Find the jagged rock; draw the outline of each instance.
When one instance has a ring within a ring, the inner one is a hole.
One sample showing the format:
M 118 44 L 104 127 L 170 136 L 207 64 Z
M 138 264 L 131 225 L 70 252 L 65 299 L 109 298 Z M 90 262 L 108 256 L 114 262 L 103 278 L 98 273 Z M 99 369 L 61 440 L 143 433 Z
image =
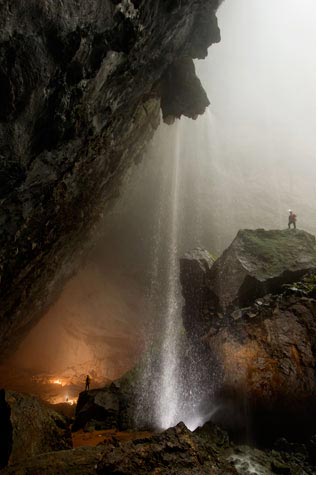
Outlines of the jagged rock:
M 274 295 L 271 305 L 260 308 L 257 317 L 250 318 L 248 313 L 235 320 L 231 319 L 211 335 L 207 334 L 204 340 L 209 346 L 211 354 L 210 358 L 219 370 L 217 387 L 221 409 L 218 417 L 229 426 L 241 428 L 248 422 L 252 431 L 262 433 L 264 440 L 269 434 L 273 438 L 282 434 L 298 439 L 314 432 L 312 416 L 315 408 L 315 300 L 305 297 L 299 298 L 295 301 L 292 296 Z
M 215 261 L 209 252 L 199 247 L 185 254 L 180 260 L 180 279 L 182 280 L 183 290 L 185 295 L 189 289 L 187 286 L 188 284 L 187 278 L 190 277 L 191 279 L 191 284 L 195 283 L 196 286 L 201 287 L 206 286 L 206 278 L 208 273 L 211 269 Z M 190 289 L 191 292 L 191 286 Z
M 306 449 L 301 453 L 299 455 L 292 452 L 279 452 L 268 449 L 259 449 L 244 445 L 234 446 L 230 451 L 228 460 L 235 467 L 239 474 L 251 475 L 255 474 L 262 475 L 278 475 L 282 474 L 289 475 L 303 475 L 312 474 L 314 471 L 314 465 L 308 460 L 308 453 Z
M 210 320 L 205 319 L 209 316 L 211 306 L 214 310 L 215 296 L 210 290 L 208 278 L 214 262 L 214 258 L 205 249 L 197 248 L 187 253 L 180 259 L 180 280 L 182 288 L 182 294 L 185 300 L 183 312 L 183 318 L 185 326 L 188 331 L 192 330 L 192 340 L 196 335 L 196 331 L 199 330 L 199 337 L 202 337 L 202 330 L 208 331 L 211 325 Z
M 113 447 L 111 451 L 107 450 L 103 456 L 97 467 L 97 474 L 209 474 L 213 475 L 232 474 L 236 474 L 235 468 L 228 463 L 213 447 L 213 442 L 210 444 L 195 434 L 188 430 L 184 424 L 180 423 L 176 427 L 171 428 L 164 432 L 148 438 L 140 439 Z
M 206 94 L 198 78 L 196 77 L 194 64 L 192 59 L 188 57 L 182 57 L 175 61 L 167 70 L 162 79 L 161 92 L 161 107 L 164 121 L 170 124 L 176 118 L 180 118 L 182 114 L 193 119 L 197 118 L 198 114 L 203 114 L 206 108 L 210 104 Z
M 106 207 L 110 207 L 120 192 L 121 182 L 128 168 L 141 157 L 145 145 L 152 136 L 160 120 L 160 95 L 174 102 L 174 116 L 202 114 L 208 101 L 194 72 L 192 58 L 204 56 L 210 43 L 220 40 L 215 12 L 220 0 L 178 1 L 155 0 L 125 1 L 101 0 L 66 0 L 61 3 L 54 0 L 5 0 L 0 3 L 0 96 L 1 102 L 0 125 L 0 198 L 1 202 L 0 225 L 0 272 L 1 276 L 0 357 L 12 351 L 58 295 L 65 281 L 75 270 L 87 244 L 97 236 L 95 226 Z M 170 68 L 178 70 L 178 82 L 172 91 L 166 86 Z M 179 85 L 182 102 L 177 106 L 172 94 L 179 94 Z M 191 91 L 192 97 L 185 102 L 185 91 Z
M 215 446 L 216 448 L 220 448 L 224 449 L 228 448 L 230 444 L 229 437 L 228 433 L 223 429 L 212 423 L 213 422 L 207 421 L 202 427 L 198 427 L 195 431 L 195 434 L 204 440 L 208 440 L 209 444 Z
M 216 305 L 223 311 L 234 306 L 244 306 L 251 303 L 255 299 L 269 293 L 278 292 L 283 284 L 290 283 L 297 280 L 310 271 L 315 269 L 315 236 L 301 230 L 270 230 L 258 229 L 256 230 L 240 230 L 231 245 L 223 253 L 213 266 L 209 275 L 210 287 L 216 297 Z
M 0 456 L 8 447 L 10 452 L 9 463 L 13 464 L 31 457 L 42 453 L 72 448 L 72 440 L 68 420 L 34 397 L 27 395 L 11 391 L 7 391 L 0 395 L 1 400 L 0 404 L 2 412 L 6 408 L 9 415 L 11 425 L 1 429 L 2 437 L 0 441 Z
M 80 393 L 76 408 L 75 417 L 75 421 L 72 427 L 73 432 L 82 428 L 87 431 L 112 428 L 125 429 L 129 428 L 130 419 L 129 408 L 132 403 L 122 391 L 119 384 L 112 383 L 109 386 Z
M 203 359 L 202 374 L 214 384 L 214 406 L 220 406 L 213 419 L 223 425 L 235 435 L 244 433 L 246 428 L 261 440 L 268 441 L 284 435 L 296 440 L 305 438 L 314 433 L 315 385 L 315 321 L 314 278 L 309 272 L 315 268 L 315 237 L 303 231 L 257 231 L 240 231 L 232 244 L 211 267 L 202 268 L 200 262 L 187 268 L 182 260 L 180 269 L 182 286 L 185 303 L 183 310 L 183 320 L 189 338 L 195 345 Z M 292 285 L 293 280 L 300 277 L 302 281 Z M 199 281 L 197 270 L 201 271 Z M 240 303 L 251 305 L 241 307 Z M 276 294 L 268 293 L 275 290 Z

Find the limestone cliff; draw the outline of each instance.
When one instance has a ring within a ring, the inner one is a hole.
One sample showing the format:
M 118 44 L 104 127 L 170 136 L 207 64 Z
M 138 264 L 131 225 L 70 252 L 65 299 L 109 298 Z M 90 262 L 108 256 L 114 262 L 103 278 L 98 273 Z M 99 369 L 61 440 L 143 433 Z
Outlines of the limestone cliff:
M 2 356 L 18 342 L 58 294 L 66 277 L 70 275 L 85 244 L 95 232 L 93 227 L 105 209 L 118 195 L 122 178 L 130 165 L 141 157 L 143 148 L 159 123 L 161 104 L 164 120 L 169 122 L 183 114 L 193 118 L 202 113 L 209 102 L 200 82 L 195 74 L 192 58 L 204 58 L 208 45 L 221 39 L 215 14 L 219 0 L 171 0 L 90 0 L 83 2 L 76 0 L 0 0 L 0 198 L 1 202 L 0 223 L 0 263 L 1 285 L 0 339 Z

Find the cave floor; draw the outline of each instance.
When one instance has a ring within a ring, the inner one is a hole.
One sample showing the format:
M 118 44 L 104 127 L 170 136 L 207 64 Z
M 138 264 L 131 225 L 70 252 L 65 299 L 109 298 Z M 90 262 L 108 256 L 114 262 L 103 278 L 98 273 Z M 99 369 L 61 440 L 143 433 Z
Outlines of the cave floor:
M 135 439 L 151 437 L 152 433 L 147 431 L 141 431 L 137 432 L 131 431 L 119 431 L 115 429 L 108 429 L 106 430 L 98 430 L 87 432 L 82 430 L 72 433 L 73 448 L 76 448 L 84 446 L 95 446 L 103 443 L 108 441 L 112 441 L 114 438 L 121 442 L 127 442 Z

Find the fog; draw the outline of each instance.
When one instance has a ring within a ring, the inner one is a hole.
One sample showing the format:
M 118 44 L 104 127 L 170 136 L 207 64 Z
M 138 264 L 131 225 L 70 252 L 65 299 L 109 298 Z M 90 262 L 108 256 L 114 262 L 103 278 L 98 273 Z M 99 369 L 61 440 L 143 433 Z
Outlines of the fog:
M 222 37 L 221 44 L 210 49 L 208 62 L 198 62 L 197 71 L 211 99 L 212 109 L 216 119 L 218 140 L 225 160 L 234 157 L 243 177 L 252 180 L 255 173 L 263 171 L 269 194 L 277 194 L 277 200 L 284 200 L 284 194 L 295 195 L 295 199 L 289 206 L 299 211 L 299 219 L 304 218 L 302 226 L 313 231 L 314 214 L 315 165 L 315 0 L 298 1 L 294 0 L 227 0 L 221 6 L 218 14 Z
M 163 279 L 169 247 L 170 213 L 174 200 L 178 201 L 177 207 L 178 255 L 196 246 L 202 246 L 218 257 L 233 239 L 240 228 L 287 228 L 288 209 L 293 209 L 298 217 L 298 227 L 315 233 L 315 0 L 226 0 L 220 7 L 218 15 L 222 39 L 220 44 L 211 46 L 207 60 L 196 62 L 197 72 L 210 98 L 211 105 L 205 115 L 194 121 L 184 118 L 171 126 L 161 125 L 141 162 L 134 167 L 127 176 L 121 197 L 103 224 L 103 235 L 87 266 L 66 287 L 59 301 L 32 331 L 12 360 L 12 366 L 34 369 L 38 355 L 42 372 L 58 373 L 73 367 L 75 374 L 86 374 L 86 362 L 101 369 L 102 376 L 113 379 L 129 368 L 136 360 L 142 345 L 143 326 L 149 319 L 145 302 L 149 294 L 149 284 L 154 276 L 154 261 L 159 266 L 156 278 L 158 292 L 163 295 L 165 286 Z M 178 194 L 173 194 L 171 179 L 178 144 L 179 165 Z M 54 344 L 41 349 L 50 335 Z

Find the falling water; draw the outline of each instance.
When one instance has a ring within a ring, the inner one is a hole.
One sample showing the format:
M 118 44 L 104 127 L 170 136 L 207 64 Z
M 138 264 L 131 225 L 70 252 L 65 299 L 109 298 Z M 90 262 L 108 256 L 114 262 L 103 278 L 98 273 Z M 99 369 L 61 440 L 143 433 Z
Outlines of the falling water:
M 171 210 L 168 237 L 168 257 L 167 279 L 168 289 L 167 296 L 162 318 L 163 334 L 161 348 L 161 358 L 160 362 L 161 370 L 161 376 L 159 384 L 160 393 L 158 399 L 156 418 L 158 427 L 165 429 L 175 424 L 178 419 L 178 412 L 180 408 L 181 392 L 181 386 L 179 373 L 180 365 L 179 361 L 180 357 L 179 352 L 181 331 L 182 327 L 180 312 L 179 268 L 178 259 L 178 243 L 179 225 L 180 175 L 179 171 L 180 165 L 180 123 L 177 123 L 178 128 L 176 133 L 172 181 Z
M 165 200 L 168 192 L 169 182 L 166 177 L 167 171 L 167 164 L 168 154 L 164 154 L 159 163 L 160 167 L 158 173 L 158 201 L 156 209 L 152 212 L 155 218 L 151 234 L 152 243 L 151 252 L 151 266 L 149 278 L 149 286 L 147 295 L 149 310 L 149 317 L 144 326 L 143 335 L 146 337 L 148 346 L 143 358 L 142 363 L 141 375 L 139 376 L 138 389 L 135 408 L 135 421 L 138 426 L 148 428 L 155 425 L 154 411 L 157 407 L 157 388 L 155 385 L 155 375 L 156 373 L 154 364 L 155 358 L 155 353 L 154 349 L 156 345 L 157 336 L 160 332 L 161 326 L 158 326 L 160 318 L 158 311 L 162 309 L 160 291 L 161 257 L 162 243 L 165 227 Z M 159 138 L 160 132 L 158 130 L 157 140 L 161 143 Z M 158 152 L 155 147 L 153 153 Z
M 136 420 L 139 425 L 164 429 L 183 421 L 192 430 L 210 419 L 217 410 L 213 406 L 213 387 L 216 380 L 211 374 L 204 376 L 206 365 L 205 358 L 189 343 L 187 334 L 183 327 L 182 316 L 183 301 L 179 280 L 179 260 L 186 251 L 198 246 L 208 249 L 215 256 L 227 245 L 223 237 L 233 237 L 238 228 L 250 226 L 249 221 L 251 204 L 245 192 L 245 184 L 253 191 L 256 182 L 247 182 L 248 173 L 241 170 L 239 163 L 230 155 L 219 134 L 217 118 L 209 108 L 203 117 L 198 118 L 195 122 L 185 119 L 178 121 L 172 126 L 161 125 L 149 153 L 149 161 L 153 160 L 152 173 L 155 177 L 153 195 L 156 199 L 149 213 L 153 220 L 152 248 L 148 298 L 150 304 L 146 330 L 144 334 L 147 338 L 148 352 L 144 356 L 136 408 Z M 237 209 L 237 196 L 244 197 L 244 193 L 246 197 Z
M 249 167 L 244 166 L 243 152 L 238 149 L 233 153 L 224 139 L 220 130 L 222 124 L 218 116 L 208 109 L 203 117 L 199 117 L 195 122 L 185 119 L 178 121 L 172 126 L 161 125 L 149 153 L 149 162 L 153 160 L 151 172 L 146 178 L 146 184 L 150 176 L 157 179 L 151 182 L 151 196 L 155 204 L 147 212 L 153 221 L 151 272 L 149 282 L 149 327 L 146 332 L 148 348 L 142 374 L 136 415 L 138 423 L 149 423 L 155 427 L 163 429 L 183 421 L 191 430 L 210 419 L 217 410 L 213 406 L 213 388 L 216 378 L 212 373 L 204 376 L 205 360 L 187 341 L 187 334 L 183 328 L 182 317 L 183 300 L 179 282 L 179 260 L 186 252 L 197 246 L 205 248 L 214 256 L 220 254 L 228 244 L 239 228 L 250 228 L 260 224 L 258 205 L 266 197 L 266 208 L 262 217 L 262 225 L 269 228 L 275 226 L 277 203 L 273 187 L 264 193 L 264 161 L 249 160 Z
M 199 409 L 203 397 L 201 375 L 204 366 L 195 350 L 187 353 L 188 344 L 182 320 L 183 299 L 181 293 L 179 270 L 179 260 L 186 251 L 197 246 L 204 246 L 203 241 L 204 225 L 202 215 L 203 203 L 205 199 L 202 187 L 205 175 L 210 173 L 210 148 L 202 149 L 202 142 L 211 143 L 211 134 L 207 140 L 206 131 L 214 125 L 210 116 L 194 123 L 185 119 L 177 122 L 172 126 L 162 125 L 157 134 L 150 154 L 159 165 L 156 172 L 157 202 L 156 209 L 152 211 L 154 222 L 152 238 L 152 254 L 148 298 L 150 306 L 147 328 L 144 332 L 147 337 L 148 349 L 144 356 L 136 406 L 136 421 L 139 426 L 146 427 L 150 424 L 161 429 L 165 429 L 183 420 L 189 428 L 194 429 L 211 418 L 216 409 L 210 407 Z M 189 127 L 194 128 L 192 134 L 193 142 L 189 144 L 187 139 Z M 186 370 L 184 364 L 186 354 L 188 359 Z

